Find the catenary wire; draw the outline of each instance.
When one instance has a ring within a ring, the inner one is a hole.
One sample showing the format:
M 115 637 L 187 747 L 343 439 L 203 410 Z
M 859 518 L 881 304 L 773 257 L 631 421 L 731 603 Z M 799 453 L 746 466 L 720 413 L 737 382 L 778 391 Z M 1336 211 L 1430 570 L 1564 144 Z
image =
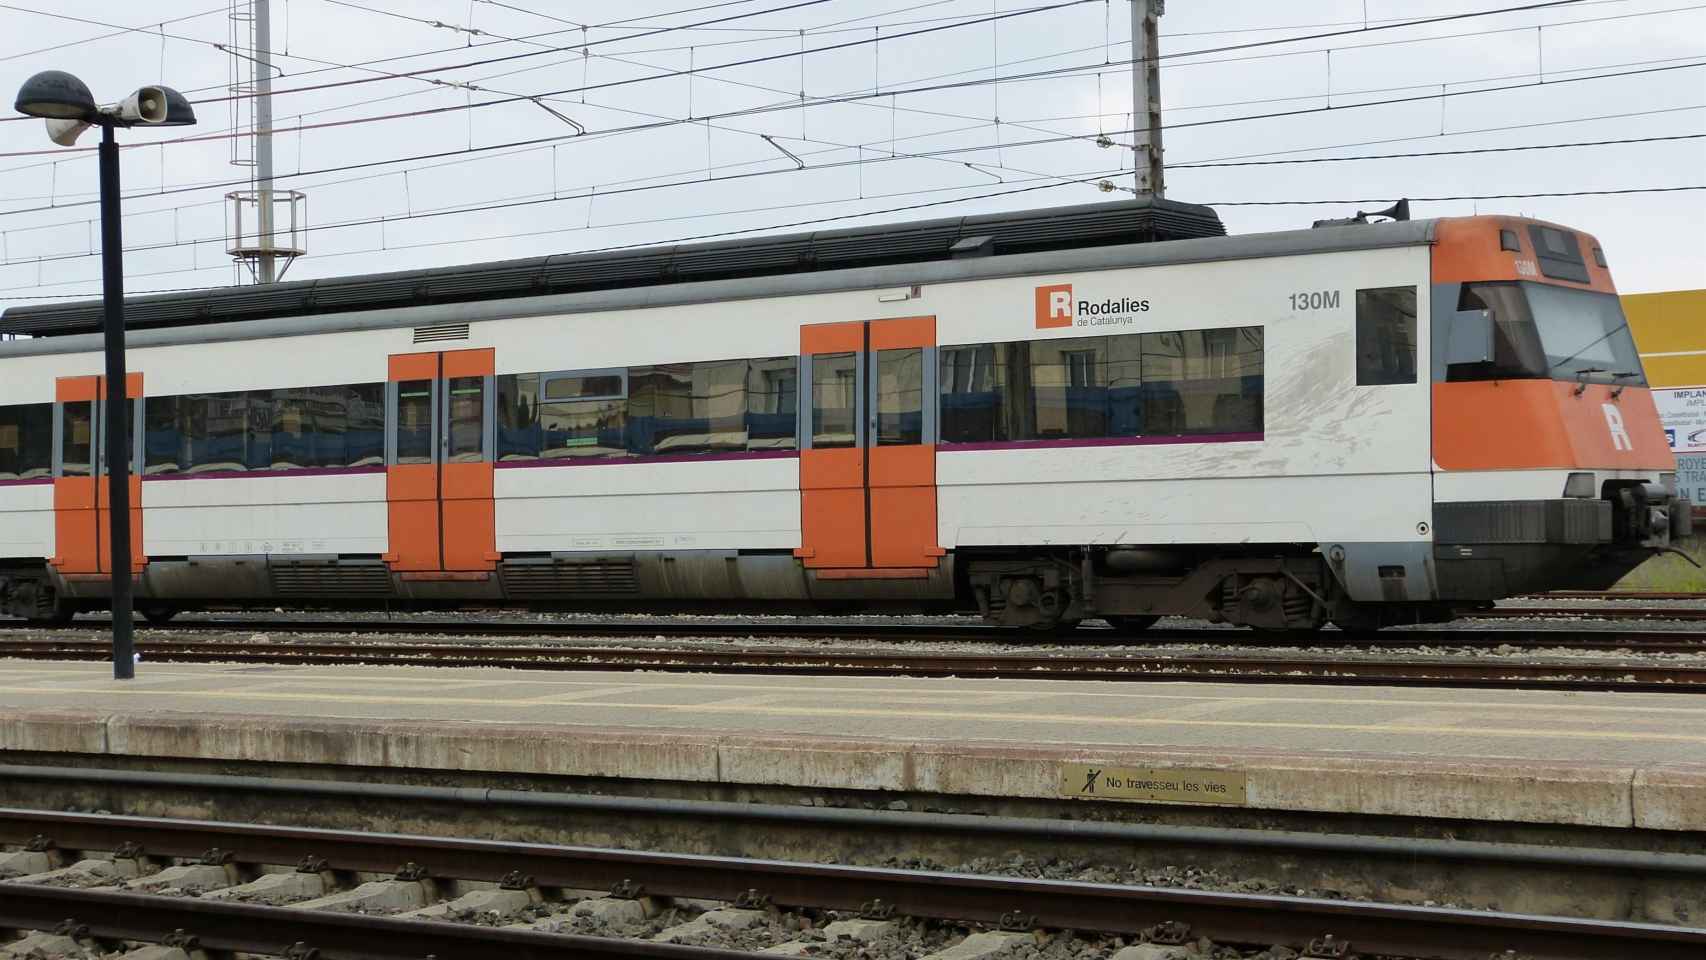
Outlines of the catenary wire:
M 600 253 L 712 240 L 738 235 L 791 229 L 866 217 L 879 216 L 972 201 L 1001 198 L 1042 190 L 1097 183 L 1104 177 L 1126 172 L 1117 170 L 1054 183 L 1028 186 L 970 196 L 749 228 L 738 228 L 683 237 L 577 250 L 563 255 Z M 1706 191 L 1706 184 L 1595 190 L 1410 197 L 1411 202 L 1442 202 L 1662 194 L 1689 191 Z M 1251 206 L 1344 205 L 1389 202 L 1390 197 L 1377 198 L 1248 201 L 1212 201 L 1207 206 Z M 40 299 L 87 299 L 87 294 L 66 294 L 40 297 L 11 297 L 6 299 L 17 301 Z M 186 292 L 211 289 L 205 286 L 134 292 L 133 297 L 157 293 Z M 822 205 L 822 200 L 807 205 Z
M 1299 112 L 1315 112 L 1322 109 L 1346 109 L 1356 106 L 1371 106 L 1394 102 L 1404 102 L 1415 99 L 1432 99 L 1445 94 L 1432 94 L 1427 97 L 1421 98 L 1403 98 L 1397 101 L 1384 101 L 1366 102 L 1361 104 L 1343 105 L 1331 108 L 1310 108 L 1303 111 L 1289 111 L 1278 116 L 1293 115 Z M 1176 126 L 1195 126 L 1207 124 L 1219 124 L 1244 120 L 1276 116 L 1274 113 L 1252 117 L 1242 117 L 1220 118 L 1214 120 L 1165 125 L 1163 129 Z M 1089 138 L 1069 137 L 1058 137 L 1037 141 L 1026 141 L 1014 142 L 1008 145 L 1015 147 L 1029 146 L 1052 142 L 1063 142 L 1074 139 L 1087 139 Z M 1497 88 L 1486 88 L 1481 90 L 1465 91 L 1459 91 L 1451 95 L 1465 95 L 1486 92 L 1491 92 L 1513 88 L 1509 86 Z M 938 153 L 955 153 L 974 152 L 978 149 L 987 149 L 990 145 L 980 145 L 979 147 L 963 148 L 951 151 L 943 151 Z M 155 215 L 171 211 L 167 210 L 146 211 L 139 214 L 140 216 Z M 38 261 L 32 258 L 13 261 L 7 263 L 33 263 Z M 380 162 L 370 162 L 370 164 L 363 164 L 349 165 L 342 169 L 358 168 Z M 674 186 L 673 182 L 659 185 L 663 187 Z M 796 171 L 771 171 L 777 173 L 797 172 Z M 1536 84 L 1522 84 L 1517 86 L 1532 86 Z M 1554 81 L 1554 84 L 1559 83 L 1566 81 Z M 87 256 L 92 254 L 81 254 L 80 256 Z M 461 151 L 452 151 L 453 154 Z
M 751 172 L 636 186 L 612 187 L 594 186 L 567 193 L 535 194 L 484 203 L 455 206 L 308 225 L 301 230 L 303 234 L 377 226 L 383 229 L 392 224 L 451 216 L 512 210 L 552 203 L 614 197 L 687 186 L 696 186 L 803 172 L 797 168 Z M 926 159 L 951 153 L 958 154 L 994 149 L 994 145 L 980 145 L 933 153 L 917 153 L 819 164 L 804 169 L 815 172 L 858 165 Z M 99 255 L 97 250 L 84 252 L 55 254 L 1 261 L 0 266 L 19 266 L 84 259 Z M 125 248 L 125 253 L 140 253 L 220 242 L 224 239 L 211 237 L 141 245 Z M 1010 149 L 1033 145 L 1027 142 L 1010 142 L 1004 146 Z M 1700 135 L 1685 135 L 1690 139 L 1698 139 Z M 1256 205 L 1252 201 L 1240 205 Z
M 1103 68 L 1133 63 L 1129 60 L 1116 63 L 1105 62 L 1099 65 L 1087 65 L 1083 67 L 1064 68 L 1060 70 L 1042 71 L 1036 73 L 1004 77 L 994 80 L 979 80 L 972 83 L 1001 82 L 1023 82 L 1029 80 L 1054 76 L 1061 76 L 1083 70 L 1094 70 L 1099 73 Z M 1621 19 L 1700 9 L 1700 6 L 1695 6 L 1655 11 L 1647 11 L 1590 20 L 1565 21 L 1552 26 L 1561 26 L 1612 19 Z M 1523 28 L 1501 28 L 1496 30 L 1482 31 L 1474 34 L 1452 35 L 1440 37 L 1428 37 L 1397 41 L 1391 41 L 1388 43 L 1418 43 L 1469 35 L 1480 35 L 1484 33 L 1492 33 L 1505 32 L 1510 29 L 1530 29 L 1524 26 Z M 947 89 L 957 85 L 941 85 L 936 87 L 924 88 L 914 88 L 908 91 L 899 91 L 892 89 L 886 93 L 877 95 L 893 98 L 901 93 L 923 92 L 933 89 Z M 38 168 L 65 161 L 49 161 L 42 163 L 24 165 L 0 170 L 0 174 Z M 661 125 L 648 125 L 640 128 L 624 128 L 608 131 L 597 131 L 594 133 L 624 133 L 639 129 L 654 129 Z M 824 104 L 850 101 L 845 96 L 835 98 L 819 98 Z M 778 109 L 797 109 L 800 105 L 791 101 L 773 106 Z M 1255 58 L 1230 58 L 1225 60 L 1203 61 L 1203 65 Z M 60 155 L 61 151 L 36 151 L 29 155 Z M 677 123 L 700 122 L 690 119 L 673 121 Z M 147 144 L 145 145 L 131 145 L 137 147 L 156 146 L 160 144 Z M 337 108 L 328 108 L 315 113 L 323 113 Z M 1361 46 L 1377 46 L 1385 44 L 1369 44 Z M 1047 59 L 1047 56 L 1027 59 Z M 164 141 L 169 144 L 184 141 Z M 297 128 L 294 132 L 300 133 L 302 128 Z M 1322 52 L 1318 51 L 1304 51 L 1303 53 Z M 1360 49 L 1354 46 L 1344 49 Z M 952 73 L 938 76 L 952 76 Z M 807 107 L 818 103 L 808 103 Z M 401 94 L 406 97 L 411 94 Z M 378 99 L 393 99 L 392 97 Z M 960 71 L 964 72 L 977 72 L 975 71 Z M 1027 62 L 1023 60 L 1014 62 Z

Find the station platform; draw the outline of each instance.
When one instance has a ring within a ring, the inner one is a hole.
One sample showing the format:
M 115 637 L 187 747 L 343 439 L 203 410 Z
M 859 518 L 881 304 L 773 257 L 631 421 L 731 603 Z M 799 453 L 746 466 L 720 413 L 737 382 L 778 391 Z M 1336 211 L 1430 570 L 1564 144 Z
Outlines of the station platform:
M 140 664 L 135 681 L 114 682 L 108 664 L 0 662 L 0 755 L 75 754 L 775 786 L 953 796 L 1203 804 L 1265 810 L 1679 831 L 1706 831 L 1706 703 L 1684 695 L 1213 683 L 902 679 L 521 671 L 479 668 Z

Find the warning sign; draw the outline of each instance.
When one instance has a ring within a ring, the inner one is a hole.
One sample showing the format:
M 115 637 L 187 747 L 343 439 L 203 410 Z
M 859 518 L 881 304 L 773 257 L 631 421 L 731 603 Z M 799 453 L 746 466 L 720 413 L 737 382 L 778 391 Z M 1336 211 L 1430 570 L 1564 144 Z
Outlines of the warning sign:
M 1060 795 L 1067 798 L 1088 799 L 1137 800 L 1235 805 L 1246 805 L 1246 775 L 1241 771 L 1183 768 L 1137 768 L 1084 764 L 1063 764 L 1060 769 Z
M 1677 389 L 1654 389 L 1652 394 L 1672 451 L 1678 453 L 1706 453 L 1706 386 Z

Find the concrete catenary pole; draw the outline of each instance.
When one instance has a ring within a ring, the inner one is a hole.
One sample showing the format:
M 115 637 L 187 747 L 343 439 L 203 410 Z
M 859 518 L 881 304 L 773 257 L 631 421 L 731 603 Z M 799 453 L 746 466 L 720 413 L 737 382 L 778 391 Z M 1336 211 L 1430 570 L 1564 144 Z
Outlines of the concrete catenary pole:
M 258 242 L 261 252 L 256 261 L 256 278 L 259 283 L 271 283 L 277 280 L 276 258 L 273 253 L 275 220 L 273 198 L 273 111 L 271 97 L 273 70 L 271 59 L 270 0 L 254 0 L 255 74 L 255 183 L 257 192 Z
M 1164 0 L 1131 0 L 1133 45 L 1133 122 L 1136 151 L 1134 163 L 1137 194 L 1164 197 L 1164 170 L 1163 166 L 1158 52 L 1158 19 L 1164 12 Z

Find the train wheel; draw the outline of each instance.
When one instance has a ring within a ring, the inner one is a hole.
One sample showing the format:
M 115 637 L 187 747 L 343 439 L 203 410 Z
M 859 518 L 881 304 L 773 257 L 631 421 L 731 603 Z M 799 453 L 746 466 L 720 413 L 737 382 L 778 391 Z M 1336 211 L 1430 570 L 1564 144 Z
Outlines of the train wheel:
M 1116 631 L 1122 634 L 1134 635 L 1146 631 L 1160 620 L 1159 616 L 1149 615 L 1109 615 L 1102 618 Z
M 50 588 L 40 583 L 27 583 L 22 586 L 14 598 L 13 612 L 23 617 L 27 623 L 37 626 L 62 626 L 70 623 L 78 611 L 75 604 L 60 597 Z
M 62 601 L 58 601 L 48 605 L 38 605 L 36 613 L 26 618 L 29 624 L 41 626 L 63 626 L 69 624 L 77 613 L 76 609 L 72 604 Z
M 148 625 L 163 626 L 169 623 L 180 611 L 175 607 L 164 605 L 147 605 L 136 608 Z

